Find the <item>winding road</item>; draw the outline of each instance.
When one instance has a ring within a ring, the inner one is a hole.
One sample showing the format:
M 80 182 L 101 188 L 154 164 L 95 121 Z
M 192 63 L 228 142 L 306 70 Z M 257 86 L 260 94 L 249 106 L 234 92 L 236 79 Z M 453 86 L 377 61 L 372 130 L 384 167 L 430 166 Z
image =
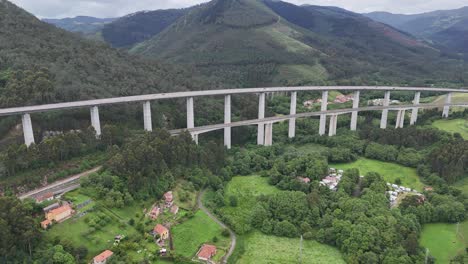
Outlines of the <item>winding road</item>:
M 228 251 L 225 256 L 224 255 L 221 261 L 221 262 L 225 264 L 229 258 L 233 253 L 236 246 L 236 244 L 237 238 L 235 233 L 215 216 L 204 206 L 202 202 L 202 198 L 206 192 L 205 188 L 198 196 L 197 201 L 199 209 L 200 209 L 204 212 L 213 220 L 219 225 L 223 228 L 227 229 L 230 233 L 231 241 L 230 247 Z

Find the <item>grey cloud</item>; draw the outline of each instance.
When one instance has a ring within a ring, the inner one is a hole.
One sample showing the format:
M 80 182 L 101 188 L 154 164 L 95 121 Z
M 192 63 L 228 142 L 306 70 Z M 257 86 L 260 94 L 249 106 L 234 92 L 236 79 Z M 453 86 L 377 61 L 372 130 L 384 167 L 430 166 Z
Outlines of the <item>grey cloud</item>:
M 41 18 L 45 17 L 52 18 L 72 17 L 78 15 L 85 15 L 99 17 L 117 17 L 143 10 L 149 10 L 186 7 L 205 2 L 209 0 L 10 0 L 14 3 Z M 356 12 L 387 11 L 395 13 L 404 13 L 406 14 L 426 12 L 441 9 L 452 9 L 464 6 L 468 6 L 468 0 L 285 0 L 295 4 L 308 4 L 334 6 L 338 6 Z

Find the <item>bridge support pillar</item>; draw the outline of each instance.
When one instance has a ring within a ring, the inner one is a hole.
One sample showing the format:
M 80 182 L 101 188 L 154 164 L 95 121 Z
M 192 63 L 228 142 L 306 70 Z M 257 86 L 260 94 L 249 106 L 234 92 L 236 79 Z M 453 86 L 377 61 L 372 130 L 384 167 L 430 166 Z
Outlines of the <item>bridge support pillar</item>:
M 187 129 L 194 128 L 194 101 L 193 97 L 188 97 L 187 100 Z
M 411 117 L 410 121 L 410 125 L 414 125 L 417 121 L 418 115 L 418 108 L 416 107 L 412 109 Z M 421 92 L 416 92 L 415 95 L 413 103 L 416 106 L 420 104 L 420 100 Z
M 322 114 L 320 117 L 320 124 L 319 131 L 319 135 L 325 135 L 326 129 L 326 124 L 327 116 L 326 114 Z M 328 98 L 328 91 L 323 91 L 322 94 L 321 111 L 325 111 L 327 110 Z
M 144 125 L 144 129 L 147 131 L 152 131 L 152 121 L 151 110 L 151 106 L 150 101 L 147 101 L 143 103 L 143 109 Z
M 294 115 L 296 114 L 297 106 L 297 92 L 291 92 L 291 98 L 290 111 L 290 115 Z M 295 132 L 296 118 L 291 118 L 289 121 L 289 130 L 288 134 L 289 138 L 294 138 L 295 136 Z
M 450 107 L 451 106 L 444 106 L 443 111 L 443 115 L 441 115 L 445 118 L 448 118 L 449 117 Z M 448 93 L 445 101 L 445 104 L 451 104 L 452 100 L 452 93 Z
M 387 128 L 387 124 L 388 114 L 389 110 L 388 109 L 384 109 L 382 112 L 382 114 L 380 126 L 381 129 L 385 129 Z M 383 105 L 384 107 L 388 107 L 390 104 L 390 91 L 386 91 L 385 93 Z
M 35 143 L 31 119 L 30 114 L 24 114 L 22 117 L 22 121 L 23 133 L 26 146 L 28 147 L 31 145 Z
M 269 123 L 265 124 L 265 138 L 264 145 L 267 146 L 272 146 L 273 128 L 273 123 Z
M 226 95 L 225 98 L 225 104 L 224 119 L 224 123 L 226 124 L 230 124 L 231 122 L 231 95 Z M 227 127 L 225 128 L 224 129 L 224 146 L 228 148 L 226 149 L 231 149 L 231 127 Z
M 337 121 L 338 115 L 334 114 L 332 115 L 330 115 L 329 132 L 329 136 L 331 137 L 336 135 L 337 125 Z
M 356 131 L 357 127 L 358 113 L 358 111 L 353 111 L 351 117 L 351 121 L 350 128 L 352 131 Z M 353 105 L 353 109 L 355 109 L 359 108 L 360 96 L 360 91 L 356 91 L 354 92 Z
M 259 96 L 259 106 L 258 119 L 264 119 L 265 117 L 265 93 L 261 93 Z M 265 144 L 264 139 L 265 141 L 265 124 L 263 123 L 258 124 L 257 144 L 259 145 L 263 145 Z
M 403 128 L 404 126 L 404 122 L 405 118 L 406 110 L 398 110 L 396 122 L 396 124 L 395 128 Z
M 100 123 L 99 110 L 97 106 L 93 106 L 90 110 L 91 118 L 91 124 L 93 128 L 94 128 L 96 133 L 96 137 L 100 137 L 101 133 L 101 127 Z

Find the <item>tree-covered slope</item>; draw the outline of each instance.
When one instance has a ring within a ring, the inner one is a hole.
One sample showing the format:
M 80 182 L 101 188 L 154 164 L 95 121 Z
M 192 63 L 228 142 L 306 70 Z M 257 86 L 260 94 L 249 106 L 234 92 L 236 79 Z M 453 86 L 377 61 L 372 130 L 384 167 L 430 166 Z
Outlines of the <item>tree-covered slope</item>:
M 42 97 L 46 94 L 49 101 L 57 101 L 74 100 L 167 91 L 172 91 L 204 87 L 204 85 L 197 86 L 198 81 L 181 69 L 151 61 L 145 61 L 109 47 L 103 43 L 92 42 L 43 22 L 8 1 L 0 1 L 0 71 L 7 81 L 0 82 L 0 107 L 31 103 L 43 103 Z M 34 88 L 45 90 L 39 94 Z
M 298 6 L 280 1 L 240 0 L 214 0 L 208 3 L 192 8 L 188 13 L 150 40 L 135 45 L 131 52 L 172 62 L 194 65 L 208 76 L 218 76 L 225 82 L 237 86 L 294 85 L 313 84 L 322 85 L 329 84 L 361 84 L 440 85 L 447 83 L 458 84 L 464 81 L 463 67 L 456 62 L 441 58 L 438 50 L 418 41 L 408 34 L 360 15 L 334 7 Z
M 86 34 L 96 32 L 102 29 L 106 24 L 110 23 L 117 18 L 98 18 L 86 16 L 78 16 L 73 18 L 53 19 L 42 19 L 42 21 L 52 24 L 60 28 L 73 32 L 78 32 Z

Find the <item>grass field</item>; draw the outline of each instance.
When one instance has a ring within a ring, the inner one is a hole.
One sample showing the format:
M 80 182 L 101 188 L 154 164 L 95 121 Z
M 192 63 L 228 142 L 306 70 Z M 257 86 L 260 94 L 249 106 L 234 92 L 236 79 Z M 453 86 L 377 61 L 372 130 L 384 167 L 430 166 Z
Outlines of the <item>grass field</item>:
M 400 178 L 403 186 L 408 187 L 422 192 L 424 185 L 420 180 L 415 169 L 403 166 L 397 164 L 373 160 L 364 158 L 361 158 L 356 161 L 351 163 L 343 164 L 332 164 L 329 166 L 344 170 L 352 168 L 358 168 L 362 176 L 369 172 L 376 172 L 382 175 L 387 182 L 394 183 L 395 179 Z
M 281 191 L 275 187 L 268 184 L 268 178 L 263 178 L 259 176 L 239 176 L 232 179 L 227 186 L 225 192 L 226 202 L 226 206 L 220 209 L 221 213 L 227 220 L 237 233 L 244 233 L 249 231 L 252 209 L 256 202 L 256 197 L 260 195 L 270 195 Z M 228 196 L 236 196 L 238 199 L 238 207 L 233 207 L 229 206 Z
M 459 253 L 462 253 L 467 245 L 467 241 L 463 238 L 468 238 L 468 221 L 467 221 L 460 224 L 459 228 L 459 233 L 457 236 L 457 224 L 447 224 L 443 223 L 429 224 L 424 225 L 421 236 L 420 241 L 421 246 L 429 249 L 431 255 L 436 258 L 436 263 L 440 263 L 442 264 L 449 263 L 451 259 Z
M 193 218 L 190 219 L 181 224 L 174 226 L 171 231 L 173 236 L 174 246 L 176 254 L 189 258 L 193 257 L 203 243 L 207 243 L 216 245 L 219 248 L 216 257 L 221 257 L 225 254 L 226 250 L 229 247 L 230 239 L 222 236 L 222 228 L 202 211 L 197 211 Z M 212 239 L 215 237 L 219 238 L 218 242 L 214 243 Z
M 265 235 L 259 232 L 253 232 L 245 237 L 245 252 L 237 262 L 239 264 L 247 264 L 254 263 L 258 264 L 281 263 L 300 263 L 300 238 L 287 238 Z M 313 263 L 317 264 L 324 263 L 335 263 L 333 264 L 345 263 L 339 251 L 332 247 L 321 244 L 315 241 L 309 241 L 303 240 L 302 263 Z
M 452 103 L 458 103 L 467 102 L 468 100 L 468 94 L 464 93 L 453 93 L 452 96 Z M 444 95 L 437 97 L 433 102 L 433 104 L 444 104 L 446 99 L 446 96 L 448 95 Z M 459 111 L 463 111 L 466 109 L 463 107 L 454 107 L 450 110 L 455 112 Z
M 468 120 L 462 119 L 454 119 L 452 120 L 437 120 L 432 123 L 433 126 L 441 130 L 443 130 L 452 133 L 460 133 L 462 137 L 466 140 L 468 140 Z

